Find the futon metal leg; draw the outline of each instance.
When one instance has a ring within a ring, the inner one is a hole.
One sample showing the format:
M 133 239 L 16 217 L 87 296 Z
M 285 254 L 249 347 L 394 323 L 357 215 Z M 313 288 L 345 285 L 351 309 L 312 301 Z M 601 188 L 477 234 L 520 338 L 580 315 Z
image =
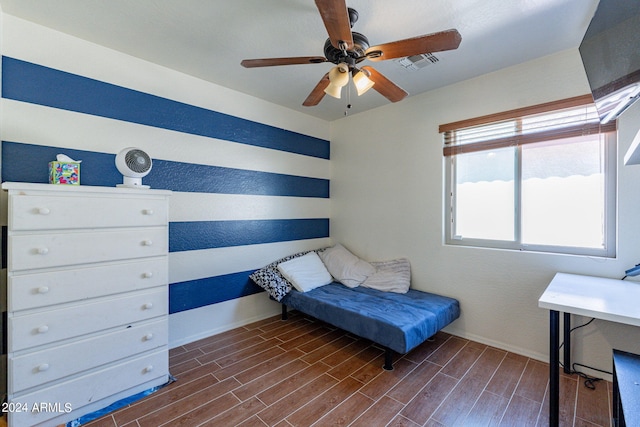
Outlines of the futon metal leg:
M 391 371 L 394 369 L 392 364 L 393 360 L 393 352 L 394 351 L 389 348 L 385 348 L 385 362 L 383 368 L 384 370 Z
M 286 304 L 282 304 L 282 312 L 281 319 L 284 320 L 288 320 L 288 317 L 287 308 Z

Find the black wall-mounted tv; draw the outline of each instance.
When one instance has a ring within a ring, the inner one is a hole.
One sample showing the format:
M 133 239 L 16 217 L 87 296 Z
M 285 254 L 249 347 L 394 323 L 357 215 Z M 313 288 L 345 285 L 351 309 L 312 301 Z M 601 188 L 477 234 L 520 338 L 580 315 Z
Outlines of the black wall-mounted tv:
M 640 0 L 600 0 L 599 4 L 579 48 L 580 53 L 601 122 L 605 123 L 615 119 L 640 97 Z

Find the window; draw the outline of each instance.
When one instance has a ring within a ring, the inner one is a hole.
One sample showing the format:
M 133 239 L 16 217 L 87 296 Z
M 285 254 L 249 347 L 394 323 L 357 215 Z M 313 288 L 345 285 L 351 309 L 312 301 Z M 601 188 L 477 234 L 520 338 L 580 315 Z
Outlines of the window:
M 444 136 L 446 214 L 445 240 L 447 244 L 613 257 L 615 253 L 616 122 L 601 126 L 592 99 L 589 95 L 439 126 Z

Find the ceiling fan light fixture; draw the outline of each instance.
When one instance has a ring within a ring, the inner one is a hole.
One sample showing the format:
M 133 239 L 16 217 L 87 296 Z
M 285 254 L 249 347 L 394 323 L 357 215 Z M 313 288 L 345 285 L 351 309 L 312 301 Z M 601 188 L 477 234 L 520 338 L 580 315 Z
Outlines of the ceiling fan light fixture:
M 353 76 L 353 81 L 356 88 L 357 93 L 358 97 L 365 93 L 374 86 L 375 83 L 369 78 L 370 74 L 365 70 L 358 70 Z
M 329 72 L 329 79 L 330 83 L 324 90 L 325 93 L 335 98 L 340 99 L 341 95 L 341 88 L 348 84 L 349 80 L 349 73 L 348 75 L 349 67 L 345 64 L 342 63 L 332 68 Z

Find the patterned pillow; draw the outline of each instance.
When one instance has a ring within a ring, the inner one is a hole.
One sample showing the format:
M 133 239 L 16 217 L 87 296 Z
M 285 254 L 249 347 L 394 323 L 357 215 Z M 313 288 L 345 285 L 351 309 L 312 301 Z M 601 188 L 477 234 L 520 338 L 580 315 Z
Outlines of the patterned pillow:
M 312 251 L 305 251 L 299 253 L 293 254 L 273 262 L 256 271 L 249 276 L 255 283 L 266 291 L 274 300 L 279 301 L 288 293 L 292 290 L 292 284 L 285 279 L 277 268 L 278 264 L 302 256 Z

